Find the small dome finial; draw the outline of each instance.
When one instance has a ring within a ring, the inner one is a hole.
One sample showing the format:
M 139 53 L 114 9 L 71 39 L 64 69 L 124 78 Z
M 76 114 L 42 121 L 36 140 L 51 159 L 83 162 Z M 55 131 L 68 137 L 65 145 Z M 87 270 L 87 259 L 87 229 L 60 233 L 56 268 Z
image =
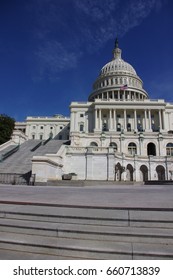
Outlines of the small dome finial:
M 115 48 L 118 48 L 118 38 L 116 36 L 115 44 Z
M 115 47 L 113 51 L 114 59 L 121 59 L 121 49 L 119 49 L 118 44 L 118 38 L 116 37 L 115 43 Z

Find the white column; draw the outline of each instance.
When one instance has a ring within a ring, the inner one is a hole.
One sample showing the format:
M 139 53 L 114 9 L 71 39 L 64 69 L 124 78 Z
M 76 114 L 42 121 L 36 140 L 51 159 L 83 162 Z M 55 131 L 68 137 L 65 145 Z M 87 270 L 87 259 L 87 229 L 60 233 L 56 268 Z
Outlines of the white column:
M 137 119 L 136 108 L 134 111 L 134 130 L 138 129 L 137 128 Z
M 97 109 L 95 109 L 95 129 L 98 129 L 98 125 L 97 114 Z
M 114 122 L 113 126 L 114 124 L 114 130 L 117 131 L 117 127 L 116 116 L 116 110 L 114 108 L 113 112 L 113 116 Z
M 127 116 L 126 113 L 126 109 L 124 109 L 124 130 L 127 131 L 127 118 L 126 120 Z
M 102 124 L 101 113 L 101 109 L 99 109 L 99 129 L 102 130 Z
M 144 110 L 144 114 L 145 122 L 145 130 L 147 130 L 147 112 L 148 111 Z
M 112 97 L 115 101 L 115 91 L 112 91 Z
M 110 109 L 109 112 L 109 130 L 112 130 L 112 109 Z
M 118 100 L 120 100 L 120 91 L 118 89 Z
M 86 115 L 85 118 L 85 133 L 88 133 L 88 115 Z
M 71 112 L 71 131 L 74 131 L 74 112 Z
M 162 129 L 162 123 L 161 110 L 159 110 L 159 125 L 161 131 Z
M 163 119 L 163 128 L 162 126 L 163 130 L 166 128 L 165 121 L 165 110 L 162 111 Z
M 149 118 L 148 117 L 149 126 L 149 130 L 151 130 L 151 110 L 148 110 L 148 114 Z

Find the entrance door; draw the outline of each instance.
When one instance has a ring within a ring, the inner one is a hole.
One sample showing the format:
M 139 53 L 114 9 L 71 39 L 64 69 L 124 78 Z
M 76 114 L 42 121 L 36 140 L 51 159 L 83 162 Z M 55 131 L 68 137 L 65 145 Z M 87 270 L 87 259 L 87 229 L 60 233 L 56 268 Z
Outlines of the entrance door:
M 156 167 L 156 171 L 158 176 L 158 181 L 164 181 L 165 179 L 165 168 L 163 166 L 159 165 Z
M 140 169 L 142 176 L 142 180 L 145 181 L 143 182 L 148 181 L 148 170 L 147 166 L 143 165 L 140 167 Z

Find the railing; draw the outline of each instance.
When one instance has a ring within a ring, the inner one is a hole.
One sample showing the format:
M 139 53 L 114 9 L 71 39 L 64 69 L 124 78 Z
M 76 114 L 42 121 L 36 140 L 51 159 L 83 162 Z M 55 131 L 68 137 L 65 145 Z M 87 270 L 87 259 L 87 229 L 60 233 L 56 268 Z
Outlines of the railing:
M 9 151 L 5 153 L 0 156 L 0 161 L 2 161 L 9 157 L 10 156 L 17 151 L 18 151 L 20 146 L 18 145 Z
M 114 147 L 100 147 L 96 146 L 86 147 L 76 147 L 66 146 L 67 152 L 68 153 L 89 153 L 87 152 L 92 153 L 108 153 L 114 151 L 115 153 L 115 151 Z
M 30 151 L 33 152 L 39 148 L 42 144 L 42 141 L 40 141 L 37 145 L 33 147 Z
M 13 173 L 0 173 L 0 183 L 3 184 L 20 185 L 34 185 L 35 183 L 35 174 L 31 174 L 31 172 L 29 172 L 25 174 Z
M 42 145 L 46 145 L 52 138 L 53 137 L 49 137 L 47 140 L 43 141 Z

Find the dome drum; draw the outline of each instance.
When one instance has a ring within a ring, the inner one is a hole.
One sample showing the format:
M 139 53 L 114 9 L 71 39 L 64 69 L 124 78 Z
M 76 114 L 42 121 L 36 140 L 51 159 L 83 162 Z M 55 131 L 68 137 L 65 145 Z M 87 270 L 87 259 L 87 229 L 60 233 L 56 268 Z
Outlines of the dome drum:
M 112 88 L 107 88 L 104 90 L 98 90 L 95 92 L 91 93 L 90 97 L 89 95 L 89 100 L 90 102 L 94 102 L 97 99 L 104 100 L 104 101 L 106 100 L 111 101 L 109 100 L 122 101 L 134 101 L 134 100 L 138 101 L 142 101 L 146 99 L 148 99 L 147 93 L 142 89 L 143 90 L 138 90 L 135 88 L 129 88 L 126 90 L 121 90 L 120 87 L 116 88 L 114 87 L 113 91 Z

